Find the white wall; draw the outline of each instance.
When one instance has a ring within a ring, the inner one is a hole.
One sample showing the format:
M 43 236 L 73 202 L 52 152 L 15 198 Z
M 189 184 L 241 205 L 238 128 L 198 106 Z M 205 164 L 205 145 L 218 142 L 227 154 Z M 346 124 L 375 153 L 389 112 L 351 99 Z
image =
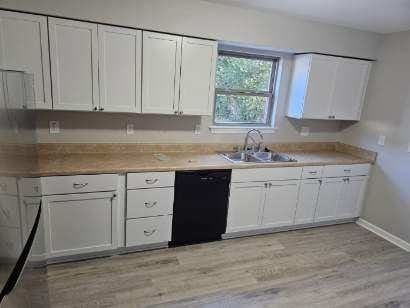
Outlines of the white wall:
M 364 210 L 364 218 L 410 243 L 410 154 L 407 150 L 410 144 L 410 31 L 406 32 L 388 35 L 384 41 L 377 61 L 373 69 L 366 97 L 366 105 L 360 122 L 346 129 L 343 133 L 343 141 L 355 145 L 361 146 L 378 152 L 378 158 L 370 182 Z M 384 147 L 377 145 L 378 135 L 385 135 L 387 139 Z
M 160 31 L 169 32 L 243 43 L 254 45 L 268 46 L 277 50 L 294 51 L 313 51 L 369 58 L 375 58 L 382 36 L 377 34 L 305 20 L 295 17 L 284 15 L 216 4 L 197 0 L 0 0 L 0 7 L 60 16 L 83 19 Z

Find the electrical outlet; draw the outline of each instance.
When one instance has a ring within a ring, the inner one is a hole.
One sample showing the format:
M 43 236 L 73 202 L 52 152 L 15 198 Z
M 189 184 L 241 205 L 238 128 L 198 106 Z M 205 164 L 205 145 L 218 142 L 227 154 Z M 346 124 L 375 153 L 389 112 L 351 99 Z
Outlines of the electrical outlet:
M 387 136 L 381 135 L 378 137 L 378 145 L 383 146 L 385 145 L 386 137 Z
M 134 124 L 132 123 L 127 123 L 126 128 L 126 133 L 127 135 L 131 135 L 134 134 Z
M 195 125 L 195 127 L 194 134 L 197 135 L 201 134 L 201 126 L 202 125 L 199 124 Z
M 310 134 L 310 127 L 305 127 L 304 125 L 301 129 L 300 134 L 302 136 L 309 136 Z
M 410 153 L 410 142 L 408 143 L 407 152 Z
M 59 134 L 60 132 L 60 126 L 59 121 L 50 121 L 49 124 L 49 130 L 50 134 Z

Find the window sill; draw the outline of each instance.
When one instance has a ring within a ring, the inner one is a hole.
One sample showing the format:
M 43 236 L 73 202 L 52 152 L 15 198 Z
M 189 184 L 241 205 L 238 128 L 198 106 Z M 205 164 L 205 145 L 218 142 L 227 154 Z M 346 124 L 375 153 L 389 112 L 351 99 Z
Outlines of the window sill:
M 247 133 L 249 130 L 254 129 L 261 131 L 261 133 L 273 133 L 278 129 L 274 127 L 270 127 L 244 126 L 227 126 L 211 125 L 213 126 L 209 126 L 211 133 L 219 134 L 240 133 Z

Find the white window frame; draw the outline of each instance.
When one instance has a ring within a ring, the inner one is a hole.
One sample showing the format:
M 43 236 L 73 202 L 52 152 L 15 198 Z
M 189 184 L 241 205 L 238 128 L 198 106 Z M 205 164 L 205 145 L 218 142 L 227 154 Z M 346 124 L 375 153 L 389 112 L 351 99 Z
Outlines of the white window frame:
M 226 133 L 231 132 L 245 132 L 253 128 L 257 128 L 264 132 L 274 132 L 273 124 L 275 117 L 274 113 L 276 100 L 276 95 L 280 57 L 271 55 L 244 52 L 240 51 L 234 51 L 220 50 L 218 54 L 219 55 L 250 59 L 258 59 L 272 61 L 272 67 L 268 91 L 253 91 L 236 89 L 234 90 L 215 88 L 215 94 L 212 124 L 210 127 L 211 132 L 217 133 L 218 132 Z M 223 94 L 236 95 L 249 96 L 268 97 L 268 102 L 267 119 L 266 123 L 251 123 L 247 122 L 241 123 L 220 123 L 215 121 L 216 101 L 217 94 Z

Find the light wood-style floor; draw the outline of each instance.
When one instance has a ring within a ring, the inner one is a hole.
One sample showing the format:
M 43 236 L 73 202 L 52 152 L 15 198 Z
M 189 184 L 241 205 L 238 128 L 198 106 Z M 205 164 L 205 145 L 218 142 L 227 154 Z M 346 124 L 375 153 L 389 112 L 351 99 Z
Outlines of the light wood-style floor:
M 158 250 L 49 266 L 45 279 L 32 284 L 32 291 L 45 294 L 42 299 L 47 298 L 49 307 L 144 307 L 148 306 L 169 307 L 410 307 L 410 254 L 354 224 L 340 225 L 257 236 L 168 249 Z

